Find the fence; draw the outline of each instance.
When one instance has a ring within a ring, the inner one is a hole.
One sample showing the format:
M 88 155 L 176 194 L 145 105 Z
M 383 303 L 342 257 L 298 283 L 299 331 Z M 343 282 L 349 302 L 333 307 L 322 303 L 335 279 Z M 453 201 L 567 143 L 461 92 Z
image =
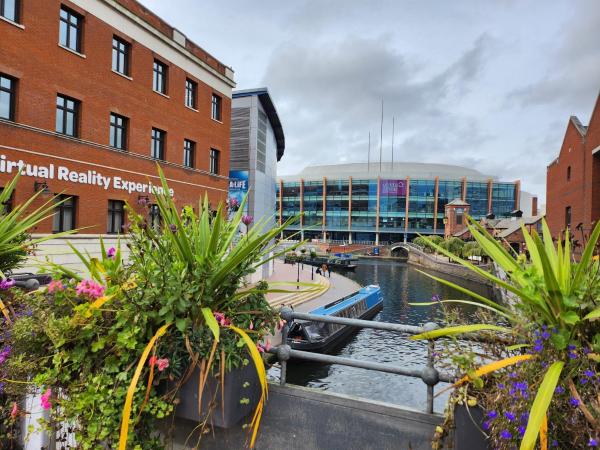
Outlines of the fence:
M 287 343 L 290 325 L 295 319 L 317 322 L 331 323 L 356 327 L 376 329 L 414 335 L 434 330 L 438 328 L 437 324 L 429 322 L 422 327 L 339 317 L 315 315 L 296 312 L 287 306 L 280 309 L 281 316 L 286 322 L 282 331 L 282 344 L 270 350 L 276 355 L 281 365 L 280 385 L 286 385 L 287 361 L 291 358 L 320 362 L 327 364 L 337 364 L 364 369 L 396 374 L 421 379 L 427 388 L 427 400 L 425 412 L 433 414 L 434 400 L 434 387 L 440 382 L 452 382 L 456 378 L 449 374 L 441 373 L 434 367 L 434 340 L 428 340 L 427 351 L 427 365 L 421 369 L 410 369 L 387 364 L 341 357 L 292 349 Z

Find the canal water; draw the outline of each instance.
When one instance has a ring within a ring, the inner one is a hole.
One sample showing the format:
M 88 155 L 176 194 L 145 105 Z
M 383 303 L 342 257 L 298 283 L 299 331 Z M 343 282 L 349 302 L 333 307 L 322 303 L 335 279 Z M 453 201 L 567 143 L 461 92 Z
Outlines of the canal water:
M 361 260 L 355 272 L 347 275 L 361 285 L 376 284 L 380 285 L 384 298 L 383 310 L 373 319 L 377 321 L 415 325 L 422 325 L 428 321 L 443 324 L 443 313 L 440 306 L 425 307 L 408 305 L 414 302 L 428 302 L 436 295 L 443 299 L 463 299 L 467 296 L 419 273 L 416 268 L 407 264 L 382 260 Z M 426 398 L 426 386 L 420 379 L 337 365 L 328 365 L 303 361 L 291 361 L 286 377 L 289 383 L 322 389 L 330 391 L 424 410 Z M 332 354 L 339 356 L 391 364 L 409 368 L 422 368 L 426 363 L 426 342 L 408 340 L 406 335 L 386 331 L 362 329 Z M 484 295 L 488 295 L 487 288 L 478 284 L 454 279 L 459 284 Z M 445 406 L 446 396 L 436 397 L 435 410 L 442 412 Z M 464 310 L 466 315 L 472 314 L 473 310 Z M 444 384 L 439 384 L 435 389 L 440 389 Z

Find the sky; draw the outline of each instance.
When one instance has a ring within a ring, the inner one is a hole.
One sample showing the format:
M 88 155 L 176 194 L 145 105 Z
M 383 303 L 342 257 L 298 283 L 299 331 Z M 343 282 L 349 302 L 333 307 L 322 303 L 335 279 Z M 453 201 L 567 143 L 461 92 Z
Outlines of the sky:
M 569 116 L 576 115 L 586 126 L 600 90 L 600 0 L 367 0 L 249 0 L 198 1 L 194 0 L 145 0 L 141 2 L 236 72 L 237 89 L 268 87 L 279 114 L 286 138 L 285 154 L 278 166 L 279 175 L 295 174 L 308 165 L 347 162 L 366 162 L 371 134 L 371 161 L 378 161 L 381 147 L 384 162 L 392 158 L 392 134 L 394 161 L 429 162 L 463 165 L 507 181 L 522 180 L 522 189 L 538 195 L 544 202 L 546 167 L 559 153 Z M 380 135 L 382 100 L 384 113 L 382 141 Z

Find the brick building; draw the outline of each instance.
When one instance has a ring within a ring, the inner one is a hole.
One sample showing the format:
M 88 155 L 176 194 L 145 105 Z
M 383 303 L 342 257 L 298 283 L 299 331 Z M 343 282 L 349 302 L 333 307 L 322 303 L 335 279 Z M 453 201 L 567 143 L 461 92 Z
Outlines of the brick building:
M 59 208 L 53 218 L 40 225 L 35 231 L 46 232 L 85 227 L 87 233 L 118 233 L 124 220 L 122 211 L 125 200 L 141 212 L 145 203 L 152 205 L 154 187 L 158 182 L 156 164 L 162 166 L 178 204 L 195 204 L 206 191 L 212 203 L 226 199 L 228 186 L 231 98 L 234 85 L 232 70 L 224 65 L 134 0 L 1 0 L 0 6 L 0 187 L 21 170 L 23 174 L 13 201 L 19 204 L 40 189 L 46 194 L 61 193 L 72 198 Z
M 600 96 L 598 96 L 595 107 L 592 113 L 588 126 L 584 126 L 577 117 L 573 116 L 569 119 L 561 149 L 557 158 L 547 166 L 547 182 L 546 219 L 553 235 L 557 236 L 568 227 L 572 230 L 573 238 L 583 243 L 600 216 Z

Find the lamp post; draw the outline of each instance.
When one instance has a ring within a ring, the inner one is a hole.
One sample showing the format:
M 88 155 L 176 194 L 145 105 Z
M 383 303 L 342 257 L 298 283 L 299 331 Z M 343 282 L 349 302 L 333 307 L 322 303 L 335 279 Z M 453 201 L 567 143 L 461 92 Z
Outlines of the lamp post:
M 300 263 L 301 255 L 297 250 L 296 255 L 298 259 L 297 264 L 297 283 L 301 282 L 300 281 Z M 297 284 L 297 290 L 299 290 L 299 284 Z

